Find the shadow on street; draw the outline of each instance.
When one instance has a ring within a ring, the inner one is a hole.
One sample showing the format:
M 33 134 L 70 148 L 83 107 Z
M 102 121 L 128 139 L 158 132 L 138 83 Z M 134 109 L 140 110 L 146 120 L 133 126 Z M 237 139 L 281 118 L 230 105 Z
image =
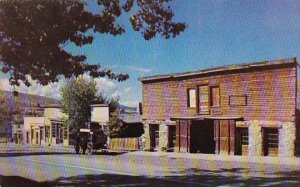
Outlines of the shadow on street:
M 5 153 L 0 153 L 0 157 L 14 157 L 25 156 L 42 155 L 76 155 L 75 153 L 69 152 L 9 152 L 7 153 L 3 152 Z M 116 156 L 128 153 L 126 152 L 95 152 L 97 153 L 93 153 L 93 155 L 101 155 L 112 156 Z M 81 153 L 80 155 L 82 155 Z M 85 155 L 87 155 L 86 153 Z
M 274 173 L 274 177 L 267 177 L 263 176 L 255 177 L 245 177 L 243 174 L 247 175 L 247 169 L 241 168 L 234 168 L 232 169 L 222 169 L 218 171 L 204 170 L 194 170 L 191 172 L 197 172 L 190 175 L 191 169 L 179 172 L 180 176 L 157 177 L 133 176 L 111 174 L 89 175 L 82 175 L 66 178 L 62 177 L 52 181 L 38 182 L 17 176 L 0 176 L 0 186 L 4 187 L 25 186 L 23 187 L 40 186 L 120 186 L 118 185 L 127 186 L 290 186 L 288 187 L 299 186 L 300 180 L 300 171 Z
M 0 153 L 0 157 L 15 157 L 24 156 L 39 155 L 67 155 L 69 154 L 70 155 L 75 153 L 65 152 L 9 152 L 7 153 L 3 152 L 5 153 Z

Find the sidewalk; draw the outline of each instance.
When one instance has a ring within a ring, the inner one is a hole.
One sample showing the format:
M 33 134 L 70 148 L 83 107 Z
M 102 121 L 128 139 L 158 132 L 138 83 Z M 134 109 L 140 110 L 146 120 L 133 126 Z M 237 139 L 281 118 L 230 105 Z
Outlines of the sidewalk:
M 52 145 L 50 146 L 46 145 L 42 146 L 40 145 L 22 144 L 6 143 L 8 144 L 0 144 L 0 152 L 17 152 L 26 151 L 43 152 L 63 152 L 61 151 L 68 152 L 73 152 L 74 150 L 73 146 L 62 146 Z
M 151 152 L 141 151 L 137 151 L 135 152 L 128 152 L 127 155 L 130 156 L 130 155 L 135 156 L 157 157 L 163 157 L 177 159 L 190 159 L 203 160 L 207 160 L 211 161 L 214 160 L 216 161 L 233 162 L 253 163 L 266 164 L 278 165 L 295 166 L 299 166 L 300 168 L 300 158 L 298 157 L 276 157 L 250 156 L 226 155 L 202 154 L 196 153 L 198 154 L 187 153 L 165 152 Z
M 232 162 L 251 163 L 268 164 L 277 165 L 296 166 L 300 166 L 300 157 L 278 157 L 248 156 L 226 155 L 204 154 L 194 153 L 196 154 L 190 153 L 164 152 L 135 151 L 131 152 L 117 151 L 109 150 L 110 153 L 116 153 L 121 152 L 125 154 L 122 154 L 127 156 L 142 157 L 161 157 L 173 159 L 186 159 L 215 161 Z M 26 152 L 30 151 L 37 152 L 63 152 L 74 153 L 74 146 L 58 146 L 54 145 L 50 146 L 30 145 L 20 144 L 22 145 L 14 144 L 0 144 L 0 152 L 20 152 L 24 151 Z M 94 155 L 97 157 L 101 158 L 101 155 Z

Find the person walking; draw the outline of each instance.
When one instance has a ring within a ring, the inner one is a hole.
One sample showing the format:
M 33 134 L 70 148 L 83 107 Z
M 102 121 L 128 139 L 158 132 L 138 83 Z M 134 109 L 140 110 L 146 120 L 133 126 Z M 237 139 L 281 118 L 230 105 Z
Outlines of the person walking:
M 75 148 L 76 154 L 80 154 L 79 153 L 81 142 L 80 133 L 77 133 L 75 140 Z
M 82 143 L 82 144 L 83 153 L 84 155 L 87 149 L 87 145 L 88 139 L 86 135 L 86 133 L 83 138 Z

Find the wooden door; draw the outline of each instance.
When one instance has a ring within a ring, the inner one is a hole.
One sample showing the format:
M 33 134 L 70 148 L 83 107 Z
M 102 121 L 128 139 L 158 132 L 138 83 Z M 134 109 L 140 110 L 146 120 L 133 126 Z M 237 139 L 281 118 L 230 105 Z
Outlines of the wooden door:
M 214 120 L 214 135 L 215 145 L 216 143 L 215 148 L 215 154 L 219 154 L 220 152 L 220 127 L 219 120 Z
M 230 155 L 234 155 L 235 151 L 235 121 L 233 120 L 229 120 L 229 153 Z
M 188 149 L 188 141 L 187 143 L 188 139 L 187 134 L 188 130 L 187 128 L 188 124 L 187 121 L 183 120 L 181 120 L 180 123 L 180 151 L 183 152 L 189 152 L 187 151 Z
M 220 146 L 220 154 L 229 154 L 229 130 L 228 126 L 229 126 L 228 120 L 220 120 L 220 136 L 219 140 Z
M 186 120 L 180 120 L 177 122 L 176 131 L 176 146 L 178 151 L 181 152 L 189 152 L 189 143 L 190 139 L 189 130 L 190 127 L 188 121 Z
M 215 122 L 215 131 L 216 149 L 216 153 L 223 154 L 229 154 L 233 155 L 235 152 L 235 122 L 232 120 L 218 120 L 218 122 Z

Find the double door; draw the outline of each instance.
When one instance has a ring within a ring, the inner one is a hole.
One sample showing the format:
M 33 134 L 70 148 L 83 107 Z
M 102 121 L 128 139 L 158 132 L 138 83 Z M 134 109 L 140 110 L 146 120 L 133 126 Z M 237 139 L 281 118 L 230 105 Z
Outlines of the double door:
M 216 146 L 215 151 L 216 154 L 224 154 L 229 155 L 227 154 L 233 155 L 235 152 L 235 121 L 233 120 L 214 120 L 214 138 L 216 142 Z

